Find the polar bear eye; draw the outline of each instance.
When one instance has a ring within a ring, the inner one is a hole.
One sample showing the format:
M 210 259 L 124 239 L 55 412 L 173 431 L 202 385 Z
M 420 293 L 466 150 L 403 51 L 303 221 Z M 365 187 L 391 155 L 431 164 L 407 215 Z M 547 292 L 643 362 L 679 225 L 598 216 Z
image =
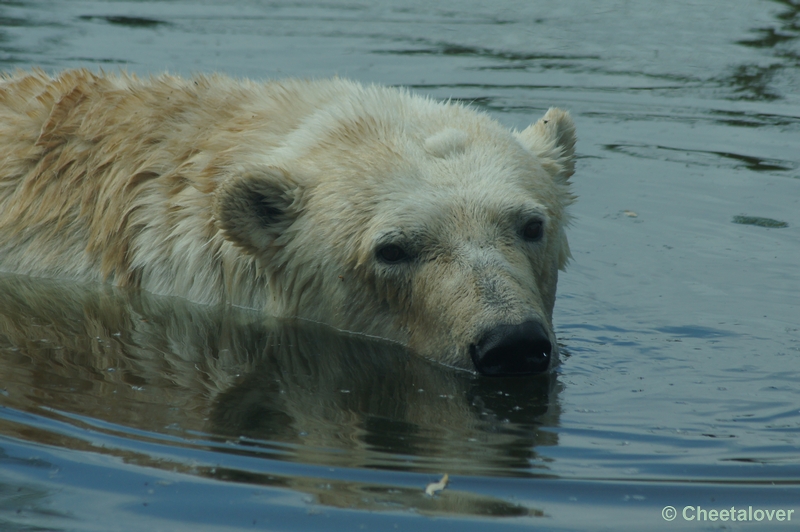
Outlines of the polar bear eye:
M 523 227 L 522 234 L 523 238 L 528 241 L 538 241 L 542 239 L 543 233 L 543 222 L 540 220 L 531 220 Z
M 381 261 L 390 264 L 394 264 L 408 260 L 409 256 L 400 246 L 393 244 L 389 244 L 381 247 L 377 250 L 377 255 Z

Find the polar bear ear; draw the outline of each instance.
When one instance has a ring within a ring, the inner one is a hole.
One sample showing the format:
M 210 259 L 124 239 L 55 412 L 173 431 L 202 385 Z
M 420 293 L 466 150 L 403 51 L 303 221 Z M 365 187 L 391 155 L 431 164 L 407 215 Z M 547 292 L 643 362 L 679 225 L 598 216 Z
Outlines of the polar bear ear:
M 292 179 L 286 171 L 273 167 L 258 167 L 245 170 L 230 176 L 220 184 L 216 192 L 213 209 L 217 224 L 226 238 L 253 255 L 261 257 L 281 246 L 281 236 L 292 224 L 301 210 L 302 194 L 302 187 Z
M 541 119 L 516 135 L 520 143 L 540 158 L 545 169 L 556 179 L 566 184 L 574 172 L 575 144 L 576 140 L 575 125 L 568 112 L 555 108 L 550 108 Z

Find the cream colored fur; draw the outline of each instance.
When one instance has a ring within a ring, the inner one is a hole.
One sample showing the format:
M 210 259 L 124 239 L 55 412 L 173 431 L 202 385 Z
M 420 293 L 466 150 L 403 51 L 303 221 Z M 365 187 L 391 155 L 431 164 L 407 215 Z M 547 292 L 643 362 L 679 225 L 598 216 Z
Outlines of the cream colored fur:
M 558 269 L 565 266 L 570 254 L 564 231 L 567 205 L 573 201 L 567 182 L 574 170 L 574 126 L 568 114 L 555 108 L 523 132 L 510 132 L 486 115 L 458 104 L 437 102 L 393 88 L 365 86 L 341 79 L 258 83 L 213 75 L 186 79 L 165 75 L 146 79 L 76 70 L 49 77 L 41 71 L 15 73 L 0 81 L 0 270 L 37 276 L 108 282 L 205 303 L 224 303 L 260 309 L 270 315 L 298 317 L 400 342 L 428 357 L 458 367 L 471 368 L 467 347 L 488 326 L 533 318 L 551 325 Z M 401 243 L 414 259 L 393 266 L 377 260 L 376 250 L 387 243 Z M 533 217 L 543 220 L 546 234 L 540 242 L 521 241 L 520 226 Z

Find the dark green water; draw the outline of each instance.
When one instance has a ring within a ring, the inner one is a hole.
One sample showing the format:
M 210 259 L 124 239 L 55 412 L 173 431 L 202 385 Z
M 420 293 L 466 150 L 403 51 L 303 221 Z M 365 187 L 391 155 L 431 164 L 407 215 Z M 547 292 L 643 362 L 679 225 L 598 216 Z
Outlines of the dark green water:
M 392 346 L 234 310 L 200 307 L 178 300 L 96 287 L 0 275 L 0 530 L 119 531 L 348 530 L 795 530 L 800 522 L 800 51 L 800 3 L 788 1 L 528 1 L 462 2 L 56 1 L 0 2 L 0 63 L 5 70 L 38 66 L 54 71 L 70 67 L 186 74 L 217 71 L 249 78 L 346 76 L 363 81 L 406 86 L 435 98 L 455 98 L 487 111 L 509 127 L 524 127 L 553 105 L 571 110 L 580 132 L 571 243 L 575 261 L 561 278 L 554 319 L 565 360 L 555 374 L 537 379 L 489 380 L 433 366 Z M 446 472 L 451 484 L 432 498 L 423 490 Z M 672 522 L 661 515 L 667 505 L 678 511 Z

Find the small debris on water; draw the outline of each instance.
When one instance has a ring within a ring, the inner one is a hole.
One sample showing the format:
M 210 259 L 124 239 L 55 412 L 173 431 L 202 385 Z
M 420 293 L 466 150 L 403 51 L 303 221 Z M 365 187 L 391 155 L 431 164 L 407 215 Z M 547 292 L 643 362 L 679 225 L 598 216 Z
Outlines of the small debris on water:
M 753 225 L 761 227 L 774 228 L 781 228 L 788 227 L 788 223 L 770 218 L 740 215 L 733 217 L 733 223 L 749 225 Z
M 447 485 L 449 481 L 449 477 L 448 474 L 444 474 L 442 478 L 437 482 L 428 484 L 425 490 L 425 493 L 430 496 L 433 496 L 436 492 L 444 490 Z
M 634 218 L 638 217 L 638 213 L 635 212 L 630 210 L 625 210 L 621 212 L 626 216 L 633 218 Z

